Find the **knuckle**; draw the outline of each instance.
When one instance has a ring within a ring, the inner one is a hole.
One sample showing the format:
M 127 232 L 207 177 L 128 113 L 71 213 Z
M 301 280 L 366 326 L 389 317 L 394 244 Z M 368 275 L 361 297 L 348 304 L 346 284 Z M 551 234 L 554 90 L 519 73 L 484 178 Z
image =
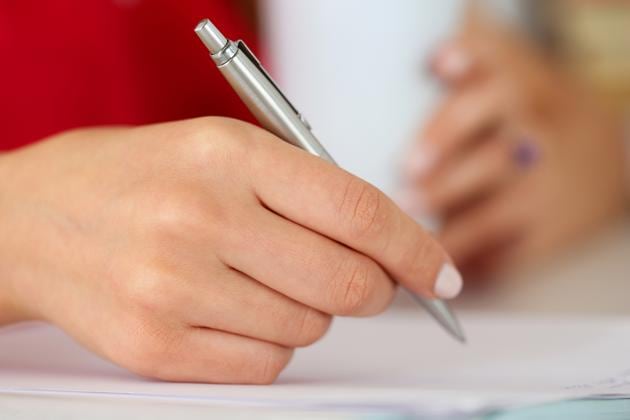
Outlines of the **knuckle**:
M 154 200 L 146 206 L 152 211 L 148 212 L 151 216 L 147 219 L 149 224 L 149 228 L 158 242 L 160 247 L 176 238 L 182 237 L 187 238 L 193 235 L 207 224 L 208 215 L 206 213 L 212 210 L 214 216 L 218 216 L 216 209 L 203 209 L 201 204 L 185 197 L 178 197 L 174 196 L 165 200 Z
M 332 279 L 332 296 L 334 310 L 337 315 L 351 315 L 359 313 L 368 302 L 374 289 L 374 282 L 371 267 L 367 264 L 361 261 L 357 261 L 350 259 L 346 259 L 342 264 L 336 275 Z
M 125 279 L 123 288 L 124 300 L 127 304 L 129 309 L 142 313 L 155 314 L 163 312 L 169 308 L 173 299 L 171 280 L 163 274 L 149 268 L 142 269 L 138 269 L 138 273 L 132 275 Z
M 295 336 L 293 341 L 295 346 L 302 347 L 310 345 L 316 342 L 325 334 L 329 327 L 332 319 L 330 316 L 312 308 L 306 308 L 301 315 L 297 324 Z
M 214 117 L 202 117 L 190 121 L 184 130 L 178 136 L 174 136 L 173 141 L 176 153 L 181 154 L 181 161 L 202 173 L 207 173 L 209 167 L 234 160 L 234 156 L 243 154 L 247 147 L 249 136 L 243 134 L 247 132 L 245 123 L 226 118 Z M 181 141 L 183 136 L 186 141 Z
M 346 185 L 341 202 L 340 209 L 340 214 L 345 217 L 348 222 L 351 238 L 362 239 L 375 236 L 382 232 L 387 223 L 387 213 L 384 208 L 385 198 L 379 190 L 368 183 L 352 176 Z
M 406 272 L 412 277 L 417 277 L 426 278 L 434 269 L 431 265 L 434 259 L 436 259 L 431 256 L 436 253 L 433 251 L 434 243 L 428 238 L 419 238 L 415 244 L 401 253 L 401 257 L 397 264 L 401 271 Z

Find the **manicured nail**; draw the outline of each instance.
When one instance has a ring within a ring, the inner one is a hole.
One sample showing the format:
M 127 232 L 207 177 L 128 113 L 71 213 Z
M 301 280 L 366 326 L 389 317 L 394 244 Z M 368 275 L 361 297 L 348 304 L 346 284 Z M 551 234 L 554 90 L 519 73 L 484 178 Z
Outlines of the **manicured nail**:
M 443 299 L 452 299 L 459 295 L 462 289 L 463 283 L 462 276 L 454 266 L 449 263 L 445 263 L 442 267 L 438 275 L 434 288 L 434 292 L 437 297 Z
M 472 62 L 469 56 L 464 51 L 457 47 L 449 46 L 442 52 L 438 61 L 438 68 L 440 73 L 444 76 L 450 79 L 460 79 L 468 73 L 472 66 Z

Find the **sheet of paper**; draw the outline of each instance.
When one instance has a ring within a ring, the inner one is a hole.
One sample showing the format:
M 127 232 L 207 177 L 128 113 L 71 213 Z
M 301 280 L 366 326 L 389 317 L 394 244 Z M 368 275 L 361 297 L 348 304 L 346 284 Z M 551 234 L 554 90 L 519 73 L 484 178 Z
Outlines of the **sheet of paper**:
M 165 383 L 139 378 L 87 352 L 57 329 L 40 324 L 27 324 L 0 329 L 0 394 L 99 396 L 203 402 L 207 404 L 301 408 L 336 407 L 345 408 L 390 407 L 403 412 L 480 412 L 510 405 L 589 395 L 611 396 L 630 395 L 630 318 L 604 317 L 518 317 L 495 314 L 459 313 L 469 339 L 468 345 L 461 345 L 451 339 L 430 319 L 419 311 L 393 312 L 371 319 L 337 319 L 328 335 L 314 346 L 298 351 L 290 366 L 273 386 L 233 386 Z

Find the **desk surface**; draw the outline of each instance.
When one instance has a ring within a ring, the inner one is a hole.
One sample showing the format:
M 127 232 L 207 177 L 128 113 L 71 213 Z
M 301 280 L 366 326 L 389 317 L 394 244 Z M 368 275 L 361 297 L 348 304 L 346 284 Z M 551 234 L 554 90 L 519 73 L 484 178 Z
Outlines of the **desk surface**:
M 563 316 L 516 316 L 460 312 L 461 317 L 470 339 L 466 347 L 453 340 L 420 310 L 410 311 L 392 311 L 373 319 L 338 318 L 329 334 L 316 345 L 298 351 L 293 361 L 274 386 L 230 386 L 199 384 L 173 384 L 139 378 L 90 354 L 58 330 L 41 324 L 29 324 L 0 330 L 0 413 L 19 410 L 33 418 L 50 418 L 53 413 L 43 409 L 72 410 L 74 406 L 93 406 L 117 416 L 127 413 L 129 418 L 142 406 L 164 407 L 157 411 L 165 415 L 183 405 L 186 412 L 234 411 L 238 415 L 252 411 L 327 414 L 336 413 L 356 416 L 485 414 L 498 408 L 594 395 L 630 395 L 630 316 L 567 317 Z

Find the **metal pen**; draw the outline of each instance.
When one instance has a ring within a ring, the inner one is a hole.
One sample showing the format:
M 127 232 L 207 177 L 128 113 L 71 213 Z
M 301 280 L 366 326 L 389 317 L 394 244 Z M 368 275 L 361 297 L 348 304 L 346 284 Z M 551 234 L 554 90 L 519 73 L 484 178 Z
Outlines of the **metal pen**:
M 331 163 L 337 164 L 314 136 L 308 123 L 276 85 L 255 56 L 242 41 L 230 41 L 207 19 L 203 19 L 194 30 L 209 51 L 212 59 L 228 82 L 264 128 L 286 141 L 302 149 Z M 428 299 L 411 294 L 449 333 L 462 342 L 466 341 L 463 332 L 457 320 L 445 302 L 439 299 Z

